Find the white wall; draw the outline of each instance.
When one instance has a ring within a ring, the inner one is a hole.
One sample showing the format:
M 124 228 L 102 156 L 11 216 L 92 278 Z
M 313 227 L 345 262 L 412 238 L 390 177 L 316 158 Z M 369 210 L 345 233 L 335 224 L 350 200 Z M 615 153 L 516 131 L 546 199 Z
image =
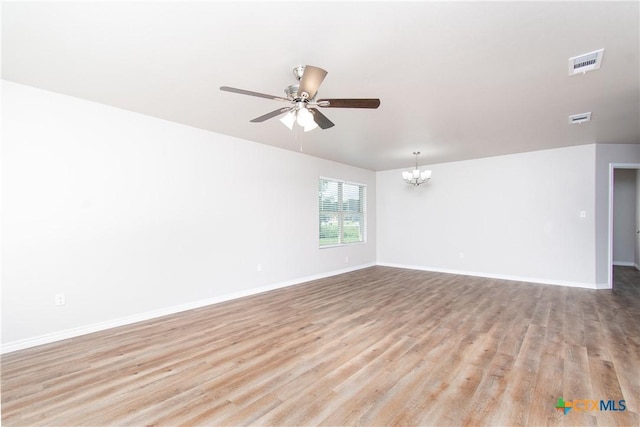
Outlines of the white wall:
M 270 286 L 276 286 L 375 263 L 376 228 L 375 173 L 289 151 L 226 136 L 8 82 L 2 82 L 2 343 L 5 351 L 172 311 Z M 368 243 L 320 250 L 318 246 L 317 197 L 317 176 L 340 178 L 368 185 Z M 66 306 L 54 306 L 54 294 L 65 293 Z
M 376 263 L 550 283 L 587 286 L 606 284 L 608 267 L 608 167 L 611 162 L 640 163 L 639 146 L 597 144 L 434 165 L 431 183 L 415 188 L 402 182 L 399 170 L 376 173 L 24 86 L 2 82 L 2 350 L 6 351 L 127 322 Z M 317 179 L 320 175 L 368 184 L 368 243 L 339 248 L 317 249 Z M 54 294 L 64 293 L 68 302 L 61 307 L 54 306 Z
M 433 176 L 430 182 L 419 187 L 408 186 L 400 178 L 401 170 L 377 172 L 378 245 L 377 250 L 378 263 L 434 270 L 536 281 L 540 282 L 595 287 L 594 190 L 595 144 L 433 165 Z M 585 211 L 586 217 L 580 218 L 580 211 Z
M 640 145 L 623 144 L 596 144 L 595 181 L 596 207 L 596 283 L 601 287 L 606 287 L 608 283 L 610 270 L 609 249 L 609 184 L 610 163 L 616 163 L 635 164 L 640 163 Z
M 636 209 L 636 169 L 614 169 L 614 178 L 613 233 L 613 265 L 634 265 L 636 256 L 635 252 L 636 240 L 636 220 L 637 216 Z

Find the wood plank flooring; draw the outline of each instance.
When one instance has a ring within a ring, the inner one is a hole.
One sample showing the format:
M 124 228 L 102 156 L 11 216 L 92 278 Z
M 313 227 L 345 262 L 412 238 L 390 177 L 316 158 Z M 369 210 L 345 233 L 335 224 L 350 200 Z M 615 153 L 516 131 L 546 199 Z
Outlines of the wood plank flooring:
M 2 425 L 95 425 L 198 425 L 221 426 L 250 425 L 297 426 L 382 425 L 629 426 L 640 426 L 640 272 L 630 267 L 615 268 L 615 290 L 588 290 L 398 269 L 379 266 L 13 353 L 2 355 Z M 554 408 L 560 396 L 566 400 L 625 400 L 626 411 L 570 411 L 565 415 Z

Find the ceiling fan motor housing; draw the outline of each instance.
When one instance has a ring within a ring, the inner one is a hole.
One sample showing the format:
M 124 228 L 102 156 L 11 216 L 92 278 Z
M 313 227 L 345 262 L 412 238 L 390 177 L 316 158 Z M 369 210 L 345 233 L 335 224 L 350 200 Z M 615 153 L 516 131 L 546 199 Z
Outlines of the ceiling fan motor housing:
M 300 98 L 298 95 L 299 84 L 295 84 L 288 86 L 284 91 L 288 98 L 288 99 L 292 100 L 292 101 Z

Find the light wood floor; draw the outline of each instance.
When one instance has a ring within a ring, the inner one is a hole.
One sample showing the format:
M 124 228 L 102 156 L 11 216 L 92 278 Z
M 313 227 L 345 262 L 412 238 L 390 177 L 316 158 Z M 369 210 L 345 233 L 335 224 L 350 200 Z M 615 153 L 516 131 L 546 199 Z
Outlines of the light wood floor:
M 2 359 L 2 425 L 204 425 L 219 426 L 248 425 L 438 425 L 581 425 L 640 425 L 640 274 L 633 268 L 615 268 L 615 290 L 587 290 L 379 267 L 371 268 L 132 325 L 4 355 Z M 553 407 L 559 399 L 626 400 L 626 412 L 570 412 L 565 416 Z

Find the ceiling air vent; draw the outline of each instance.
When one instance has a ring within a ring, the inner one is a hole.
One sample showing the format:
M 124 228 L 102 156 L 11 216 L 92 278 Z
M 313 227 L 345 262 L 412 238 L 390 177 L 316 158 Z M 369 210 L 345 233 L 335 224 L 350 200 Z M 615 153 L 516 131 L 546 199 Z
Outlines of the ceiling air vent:
M 578 124 L 591 121 L 591 112 L 585 112 L 587 113 L 582 113 L 568 116 L 568 120 L 569 124 Z
M 604 51 L 604 49 L 601 49 L 585 54 L 570 58 L 569 57 L 568 64 L 569 68 L 568 73 L 570 77 L 577 74 L 583 74 L 589 71 L 592 71 L 600 68 Z

